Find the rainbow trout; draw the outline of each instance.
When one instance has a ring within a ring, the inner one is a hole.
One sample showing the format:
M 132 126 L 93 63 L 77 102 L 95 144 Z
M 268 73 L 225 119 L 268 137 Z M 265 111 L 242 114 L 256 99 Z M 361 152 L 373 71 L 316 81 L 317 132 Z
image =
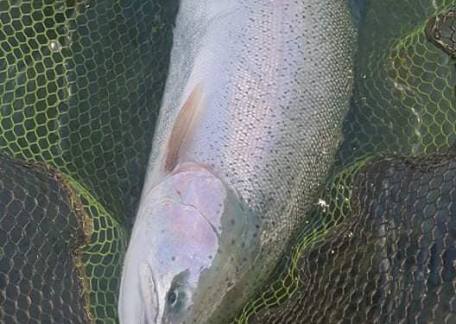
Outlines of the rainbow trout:
M 352 55 L 354 34 L 348 3 L 342 0 L 181 0 L 177 18 L 170 69 L 154 140 L 145 183 L 123 269 L 119 305 L 120 323 L 224 323 L 232 320 L 244 305 L 266 281 L 315 201 L 317 191 L 329 169 L 341 136 L 341 123 L 348 108 L 352 82 Z

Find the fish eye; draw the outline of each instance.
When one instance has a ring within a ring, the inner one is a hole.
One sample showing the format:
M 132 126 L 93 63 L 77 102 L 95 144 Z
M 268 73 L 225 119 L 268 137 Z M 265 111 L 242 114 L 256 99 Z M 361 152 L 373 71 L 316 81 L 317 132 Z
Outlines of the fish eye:
M 170 306 L 175 306 L 177 302 L 179 295 L 179 291 L 178 293 L 177 289 L 172 289 L 168 294 L 167 301 Z
M 187 280 L 189 274 L 188 271 L 184 271 L 176 276 L 173 280 L 169 289 L 166 296 L 166 307 L 170 312 L 175 313 L 179 313 L 183 309 L 189 305 L 190 299 L 190 295 Z
M 167 295 L 167 307 L 170 311 L 177 312 L 178 312 L 187 305 L 187 301 L 185 289 L 184 287 L 173 287 L 175 288 L 171 288 Z

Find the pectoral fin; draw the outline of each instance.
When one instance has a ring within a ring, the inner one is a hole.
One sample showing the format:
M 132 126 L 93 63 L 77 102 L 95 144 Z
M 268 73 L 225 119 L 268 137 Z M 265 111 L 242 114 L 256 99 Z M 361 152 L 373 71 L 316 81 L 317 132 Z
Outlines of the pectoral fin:
M 197 123 L 198 117 L 202 110 L 202 90 L 200 85 L 196 85 L 181 108 L 176 119 L 167 144 L 166 151 L 165 161 L 164 165 L 165 171 L 170 172 L 176 167 L 183 152 L 186 143 L 191 136 L 193 130 Z

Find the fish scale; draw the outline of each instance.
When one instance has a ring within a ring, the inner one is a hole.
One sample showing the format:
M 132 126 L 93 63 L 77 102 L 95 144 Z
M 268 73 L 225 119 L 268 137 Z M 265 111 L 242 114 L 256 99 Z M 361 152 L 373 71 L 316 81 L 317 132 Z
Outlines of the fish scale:
M 229 289 L 221 289 L 218 282 L 208 285 L 223 294 L 223 301 L 214 301 L 209 311 L 202 311 L 203 306 L 193 303 L 192 320 L 201 323 L 229 319 L 266 279 L 314 202 L 317 190 L 328 171 L 341 137 L 341 123 L 348 108 L 352 81 L 352 56 L 354 33 L 347 1 L 213 1 L 198 1 L 182 0 L 177 19 L 169 75 L 154 139 L 146 180 L 125 264 L 122 286 L 125 287 L 144 257 L 148 261 L 147 252 L 136 251 L 152 244 L 143 242 L 160 230 L 160 225 L 146 233 L 143 222 L 153 214 L 153 204 L 160 204 L 160 191 L 166 178 L 173 175 L 167 165 L 177 166 L 189 162 L 205 167 L 230 190 L 248 219 L 240 219 L 249 229 L 237 229 L 244 237 L 232 239 L 254 247 L 247 261 L 236 263 L 241 253 L 225 246 L 222 238 L 219 243 L 226 252 L 227 260 L 217 259 L 217 269 L 226 269 L 224 261 L 236 264 L 235 284 Z M 206 290 L 200 300 L 213 295 Z M 121 293 L 121 308 L 126 297 Z M 247 232 L 255 238 L 246 239 Z M 166 312 L 160 305 L 158 312 Z M 216 266 L 210 265 L 209 272 Z
M 224 177 L 254 209 L 263 214 L 272 208 L 268 201 L 285 204 L 293 191 L 302 191 L 301 180 L 319 185 L 340 138 L 340 124 L 348 106 L 348 99 L 351 92 L 351 50 L 352 32 L 346 2 L 331 4 L 318 1 L 280 1 L 234 1 L 230 11 L 211 14 L 218 18 L 208 19 L 208 26 L 199 20 L 190 18 L 185 10 L 200 12 L 212 1 L 184 1 L 178 17 L 170 73 L 159 119 L 149 166 L 149 175 L 144 193 L 164 175 L 156 175 L 162 152 L 182 103 L 196 84 L 201 82 L 206 99 L 200 123 L 185 149 L 186 159 L 209 165 Z M 320 161 L 323 171 L 319 171 L 315 161 Z M 197 41 L 190 35 L 201 35 Z

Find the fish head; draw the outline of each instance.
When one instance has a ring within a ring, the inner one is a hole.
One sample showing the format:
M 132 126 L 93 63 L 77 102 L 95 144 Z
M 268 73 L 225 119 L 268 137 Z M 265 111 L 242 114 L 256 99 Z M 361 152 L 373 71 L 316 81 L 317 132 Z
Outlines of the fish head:
M 255 219 L 234 191 L 205 167 L 194 164 L 181 165 L 162 182 L 142 198 L 146 203 L 141 204 L 124 263 L 119 304 L 120 323 L 197 323 L 222 322 L 241 306 L 243 299 L 236 291 L 243 293 L 242 282 L 254 262 L 258 237 L 258 226 Z

